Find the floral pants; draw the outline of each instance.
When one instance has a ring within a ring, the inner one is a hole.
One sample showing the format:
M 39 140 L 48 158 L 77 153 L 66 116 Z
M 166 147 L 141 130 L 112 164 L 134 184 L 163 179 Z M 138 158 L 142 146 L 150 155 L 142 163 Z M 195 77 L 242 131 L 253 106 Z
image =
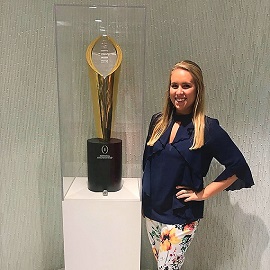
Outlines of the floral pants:
M 185 256 L 184 256 L 194 236 L 199 223 L 199 221 L 195 221 L 189 224 L 175 225 L 171 225 L 165 224 L 146 218 L 146 227 L 149 239 L 152 246 L 152 250 L 157 261 L 158 266 L 158 270 L 176 270 L 180 269 L 184 262 Z

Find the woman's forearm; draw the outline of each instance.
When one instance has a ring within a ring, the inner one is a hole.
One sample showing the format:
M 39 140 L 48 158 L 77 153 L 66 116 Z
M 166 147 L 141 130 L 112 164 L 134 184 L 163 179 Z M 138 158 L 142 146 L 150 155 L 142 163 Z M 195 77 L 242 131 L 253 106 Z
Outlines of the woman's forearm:
M 234 175 L 224 180 L 216 182 L 213 182 L 208 185 L 200 192 L 197 194 L 203 199 L 201 200 L 205 200 L 211 197 L 224 190 L 231 185 L 237 180 L 237 176 L 235 175 Z
M 183 199 L 186 201 L 184 202 L 193 201 L 200 201 L 205 200 L 213 196 L 222 191 L 231 185 L 238 179 L 236 175 L 234 175 L 224 180 L 216 182 L 213 182 L 206 186 L 202 191 L 198 192 L 194 192 L 194 191 L 187 188 L 183 188 L 182 186 L 175 187 L 177 188 L 181 188 L 181 190 L 175 194 L 178 199 Z

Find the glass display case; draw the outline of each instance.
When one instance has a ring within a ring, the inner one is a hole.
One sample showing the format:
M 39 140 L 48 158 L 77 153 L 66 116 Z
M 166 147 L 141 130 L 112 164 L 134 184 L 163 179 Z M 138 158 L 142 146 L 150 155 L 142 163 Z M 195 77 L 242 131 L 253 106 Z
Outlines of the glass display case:
M 89 69 L 86 59 L 86 52 L 90 43 L 101 35 L 110 36 L 118 43 L 122 51 L 122 61 L 118 87 L 118 93 L 114 121 L 112 125 L 112 137 L 122 139 L 122 178 L 137 178 L 141 176 L 141 164 L 143 147 L 142 134 L 142 120 L 144 81 L 145 58 L 145 7 L 109 6 L 55 5 L 56 41 L 58 88 L 59 100 L 59 114 L 61 157 L 61 171 L 63 183 L 64 196 L 76 177 L 87 177 L 87 139 L 97 137 L 94 119 L 93 103 L 90 91 Z

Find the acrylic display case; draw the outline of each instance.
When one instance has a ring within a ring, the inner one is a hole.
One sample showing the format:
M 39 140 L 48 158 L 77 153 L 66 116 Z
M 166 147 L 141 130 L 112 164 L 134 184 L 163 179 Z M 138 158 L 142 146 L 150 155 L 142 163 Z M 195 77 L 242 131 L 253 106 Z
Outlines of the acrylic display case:
M 142 155 L 144 145 L 142 131 L 143 94 L 144 88 L 145 28 L 145 7 L 55 5 L 56 39 L 59 103 L 59 113 L 61 156 L 61 166 L 63 186 L 63 200 L 62 204 L 63 216 L 65 270 L 104 269 L 126 269 L 127 264 L 130 270 L 140 270 L 141 209 L 140 186 Z M 103 192 L 92 192 L 87 187 L 87 140 L 97 137 L 94 120 L 93 102 L 90 92 L 89 68 L 86 59 L 86 52 L 90 43 L 98 37 L 103 35 L 110 36 L 118 43 L 122 51 L 122 59 L 115 116 L 112 128 L 112 137 L 122 139 L 122 168 L 123 186 L 121 190 L 103 196 Z M 132 250 L 129 248 L 132 242 Z
M 121 139 L 123 144 L 122 178 L 137 178 L 141 176 L 141 163 L 143 146 L 142 137 L 142 121 L 144 81 L 145 35 L 145 7 L 113 6 L 90 6 L 68 5 L 55 5 L 57 68 L 58 80 L 61 158 L 61 167 L 63 183 L 64 197 L 76 177 L 87 177 L 87 139 L 96 137 L 93 108 L 90 91 L 90 83 L 86 58 L 86 49 L 93 40 L 102 35 L 107 35 L 111 37 L 120 45 L 123 55 L 120 74 L 115 119 L 112 128 L 112 137 Z

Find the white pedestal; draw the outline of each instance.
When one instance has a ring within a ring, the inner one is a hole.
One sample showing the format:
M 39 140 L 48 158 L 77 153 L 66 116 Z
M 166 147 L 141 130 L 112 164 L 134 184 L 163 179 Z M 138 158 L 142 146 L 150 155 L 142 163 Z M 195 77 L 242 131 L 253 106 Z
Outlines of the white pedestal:
M 140 270 L 140 264 L 141 226 L 141 204 L 139 192 L 139 178 L 123 178 L 124 184 L 122 189 L 117 192 L 109 192 L 108 196 L 103 196 L 101 192 L 92 192 L 87 189 L 87 177 L 77 177 L 72 184 L 67 193 L 62 204 L 63 208 L 64 252 L 65 250 L 65 270 Z

